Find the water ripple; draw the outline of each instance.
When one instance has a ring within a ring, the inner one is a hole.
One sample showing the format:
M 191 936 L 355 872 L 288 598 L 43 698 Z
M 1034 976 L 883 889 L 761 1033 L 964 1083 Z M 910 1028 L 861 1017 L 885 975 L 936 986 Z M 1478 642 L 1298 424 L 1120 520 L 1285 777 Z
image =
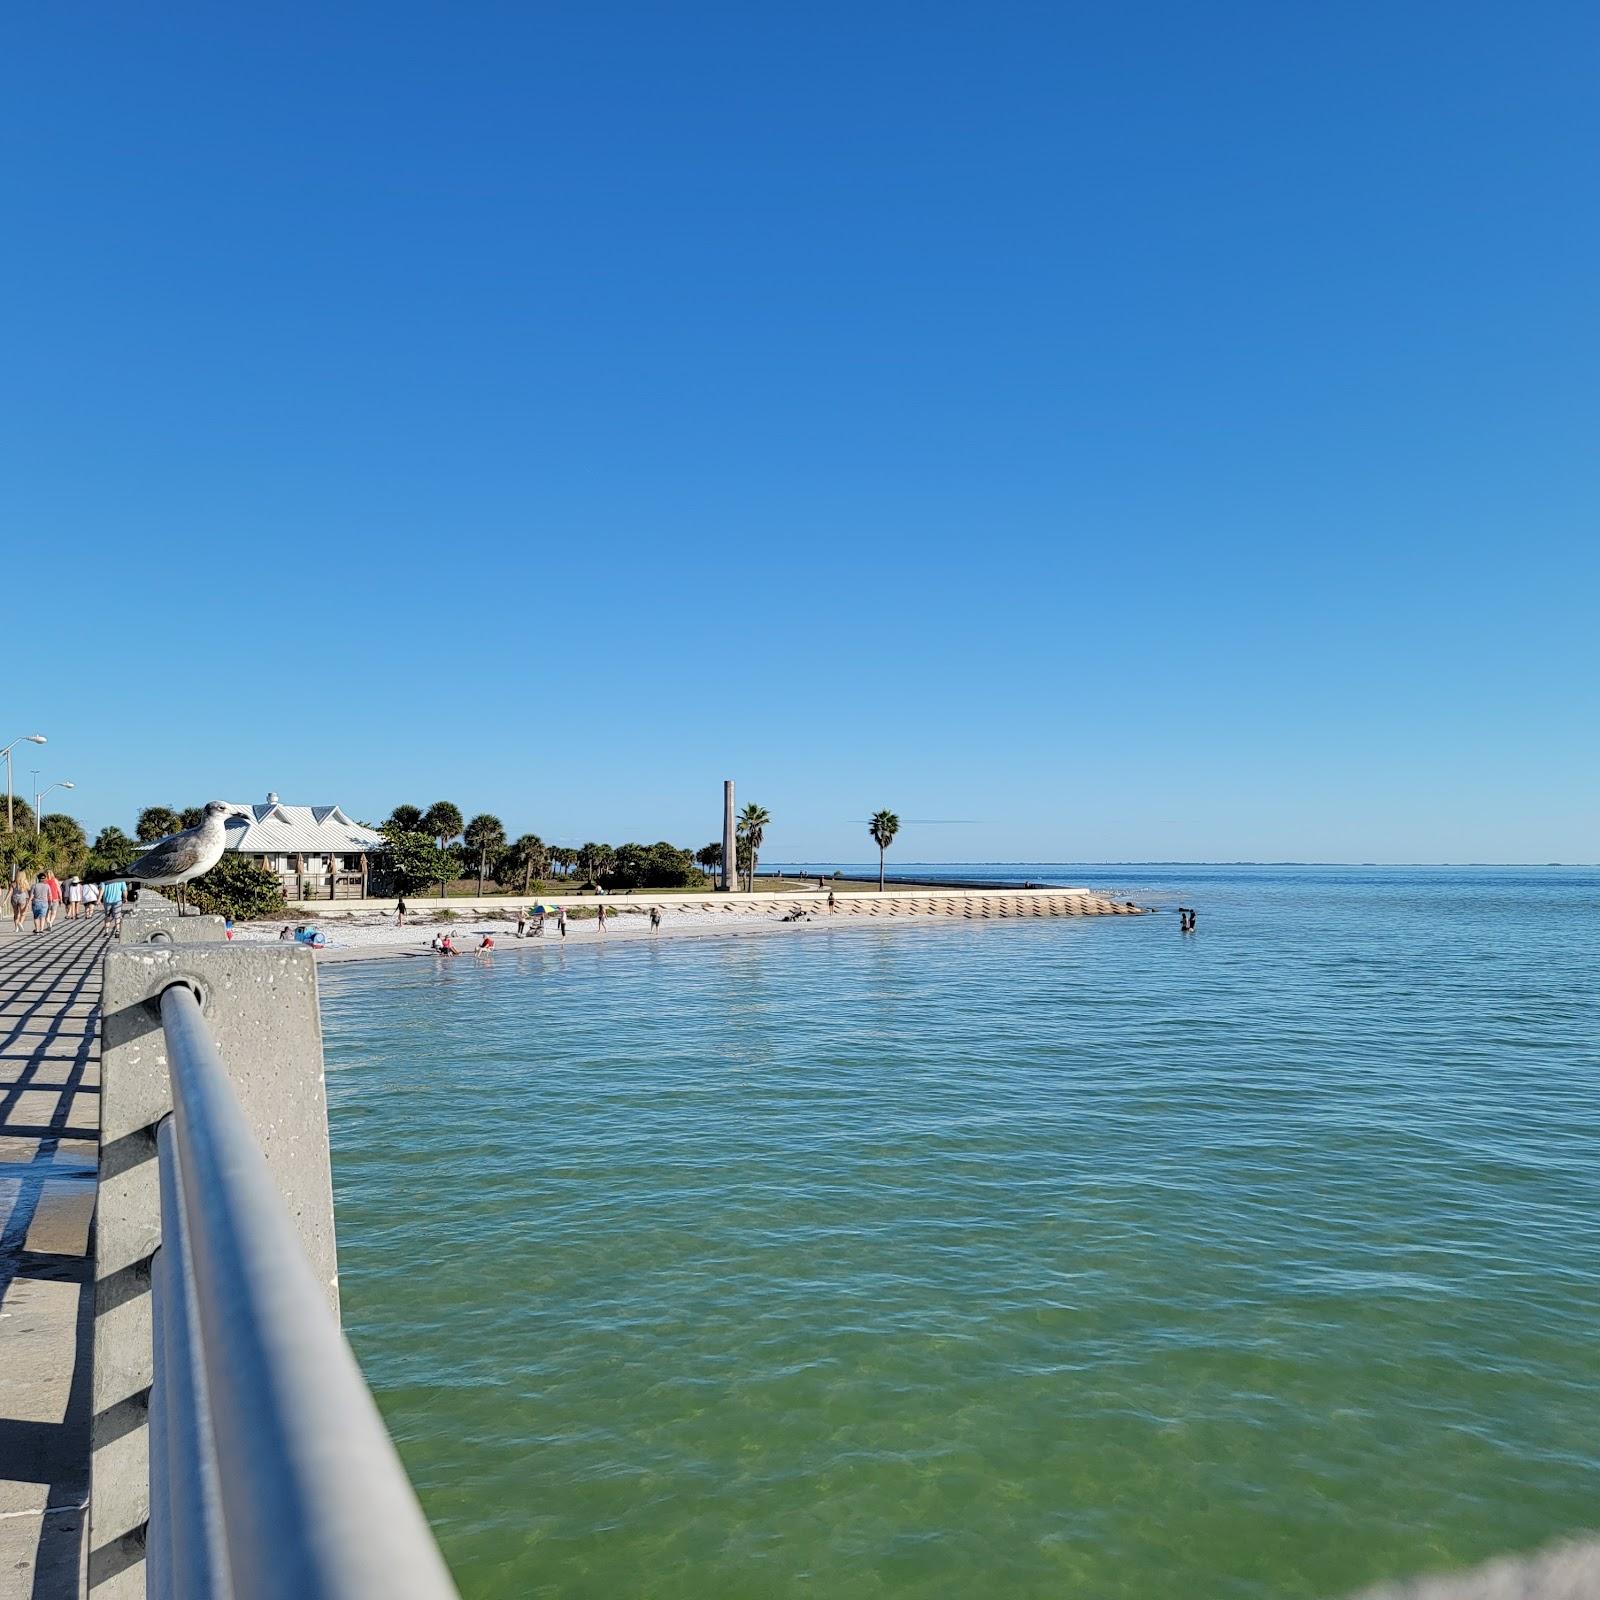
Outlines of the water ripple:
M 347 1325 L 468 1596 L 651 1596 L 1321 1595 L 1394 1574 L 1528 1546 L 1592 1522 L 1600 1469 L 1592 1342 L 1600 1295 L 1596 960 L 1600 952 L 1600 873 L 1210 872 L 1175 881 L 1141 868 L 1122 892 L 1201 905 L 1200 935 L 1181 939 L 1171 918 L 856 930 L 786 939 L 507 954 L 492 966 L 331 968 L 322 975 Z

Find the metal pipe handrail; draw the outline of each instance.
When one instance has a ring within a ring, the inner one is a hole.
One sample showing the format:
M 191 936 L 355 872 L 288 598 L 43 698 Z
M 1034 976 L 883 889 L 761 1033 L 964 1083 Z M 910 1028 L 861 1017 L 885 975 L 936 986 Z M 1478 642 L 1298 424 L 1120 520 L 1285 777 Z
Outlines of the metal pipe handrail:
M 162 1243 L 153 1263 L 153 1379 L 151 1400 L 150 1513 L 147 1549 L 147 1589 L 152 1594 L 178 1600 L 230 1600 L 231 1594 L 208 1398 L 199 1350 L 201 1339 L 182 1194 L 183 1187 L 173 1119 L 168 1115 L 157 1127 L 157 1141 Z
M 178 1198 L 185 1225 L 233 1600 L 452 1600 L 457 1594 L 401 1463 L 241 1110 L 193 989 L 179 982 L 159 997 L 174 1109 L 172 1124 Z M 169 1420 L 165 1448 L 176 1444 Z

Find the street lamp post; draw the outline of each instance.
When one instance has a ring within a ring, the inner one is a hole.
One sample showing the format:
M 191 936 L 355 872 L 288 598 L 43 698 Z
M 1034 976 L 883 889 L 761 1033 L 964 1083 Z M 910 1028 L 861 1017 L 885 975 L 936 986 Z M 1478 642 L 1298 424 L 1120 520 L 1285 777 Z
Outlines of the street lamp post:
M 12 787 L 12 752 L 18 743 L 29 742 L 41 745 L 47 743 L 45 735 L 35 733 L 15 740 L 0 752 L 4 756 L 6 763 L 7 797 L 7 833 L 14 830 Z
M 43 797 L 57 788 L 70 790 L 75 788 L 75 783 L 63 780 L 55 783 L 42 791 L 36 791 L 34 797 L 34 809 L 36 838 L 40 832 L 40 807 Z

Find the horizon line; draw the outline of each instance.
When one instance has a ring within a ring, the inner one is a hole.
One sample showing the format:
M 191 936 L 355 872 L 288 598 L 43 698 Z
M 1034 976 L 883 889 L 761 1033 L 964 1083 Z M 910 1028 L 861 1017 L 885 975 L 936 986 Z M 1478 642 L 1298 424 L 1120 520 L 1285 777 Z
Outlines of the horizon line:
M 1313 867 L 1490 867 L 1598 869 L 1600 862 L 1526 861 L 1439 861 L 1267 860 L 1245 859 L 1223 860 L 1092 860 L 1052 861 L 1023 858 L 1019 860 L 972 860 L 958 861 L 902 860 L 897 866 L 1024 866 L 1047 867 L 1114 866 L 1214 866 Z M 807 866 L 807 860 L 769 861 L 768 866 Z M 838 860 L 836 865 L 877 867 L 872 862 Z M 808 858 L 820 864 L 829 858 L 820 857 Z

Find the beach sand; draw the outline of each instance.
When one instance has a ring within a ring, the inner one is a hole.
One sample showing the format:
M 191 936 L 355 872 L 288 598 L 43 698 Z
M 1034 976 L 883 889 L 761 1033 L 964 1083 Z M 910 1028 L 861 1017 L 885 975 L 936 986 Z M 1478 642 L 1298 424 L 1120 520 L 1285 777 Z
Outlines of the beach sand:
M 781 934 L 811 930 L 879 925 L 886 921 L 927 924 L 1020 917 L 1131 914 L 1136 908 L 1079 891 L 940 892 L 935 894 L 891 893 L 870 900 L 841 897 L 832 911 L 820 895 L 786 897 L 789 903 L 772 903 L 776 896 L 683 903 L 632 896 L 607 902 L 608 922 L 603 933 L 595 916 L 569 916 L 565 941 L 549 916 L 542 938 L 516 938 L 516 912 L 508 907 L 455 910 L 447 920 L 427 901 L 414 906 L 404 928 L 394 926 L 394 912 L 371 909 L 310 918 L 296 911 L 286 926 L 317 926 L 328 942 L 318 953 L 320 962 L 402 956 L 441 959 L 430 947 L 434 936 L 449 931 L 462 956 L 474 954 L 484 934 L 492 934 L 497 950 L 558 945 L 573 947 L 644 939 Z M 240 925 L 235 941 L 250 943 L 278 941 L 285 920 Z M 662 921 L 658 931 L 651 930 L 648 913 L 653 902 L 661 907 Z M 797 908 L 805 910 L 802 920 L 792 920 Z M 585 910 L 597 903 L 586 899 Z
M 547 918 L 543 938 L 516 938 L 516 916 L 497 912 L 458 913 L 452 921 L 442 921 L 421 910 L 408 915 L 406 927 L 395 928 L 393 914 L 375 913 L 314 922 L 327 935 L 327 947 L 318 951 L 319 961 L 359 959 L 380 956 L 415 956 L 439 959 L 429 947 L 434 936 L 448 932 L 463 954 L 473 953 L 485 933 L 493 935 L 497 949 L 563 944 L 573 946 L 640 939 L 783 931 L 797 924 L 781 922 L 781 913 L 763 909 L 722 912 L 664 907 L 660 931 L 651 934 L 647 905 L 626 913 L 608 908 L 607 930 L 601 933 L 596 918 L 569 918 L 565 942 L 552 918 Z M 277 941 L 283 921 L 268 924 L 249 924 L 236 929 L 235 942 Z M 298 916 L 288 926 L 302 925 Z

